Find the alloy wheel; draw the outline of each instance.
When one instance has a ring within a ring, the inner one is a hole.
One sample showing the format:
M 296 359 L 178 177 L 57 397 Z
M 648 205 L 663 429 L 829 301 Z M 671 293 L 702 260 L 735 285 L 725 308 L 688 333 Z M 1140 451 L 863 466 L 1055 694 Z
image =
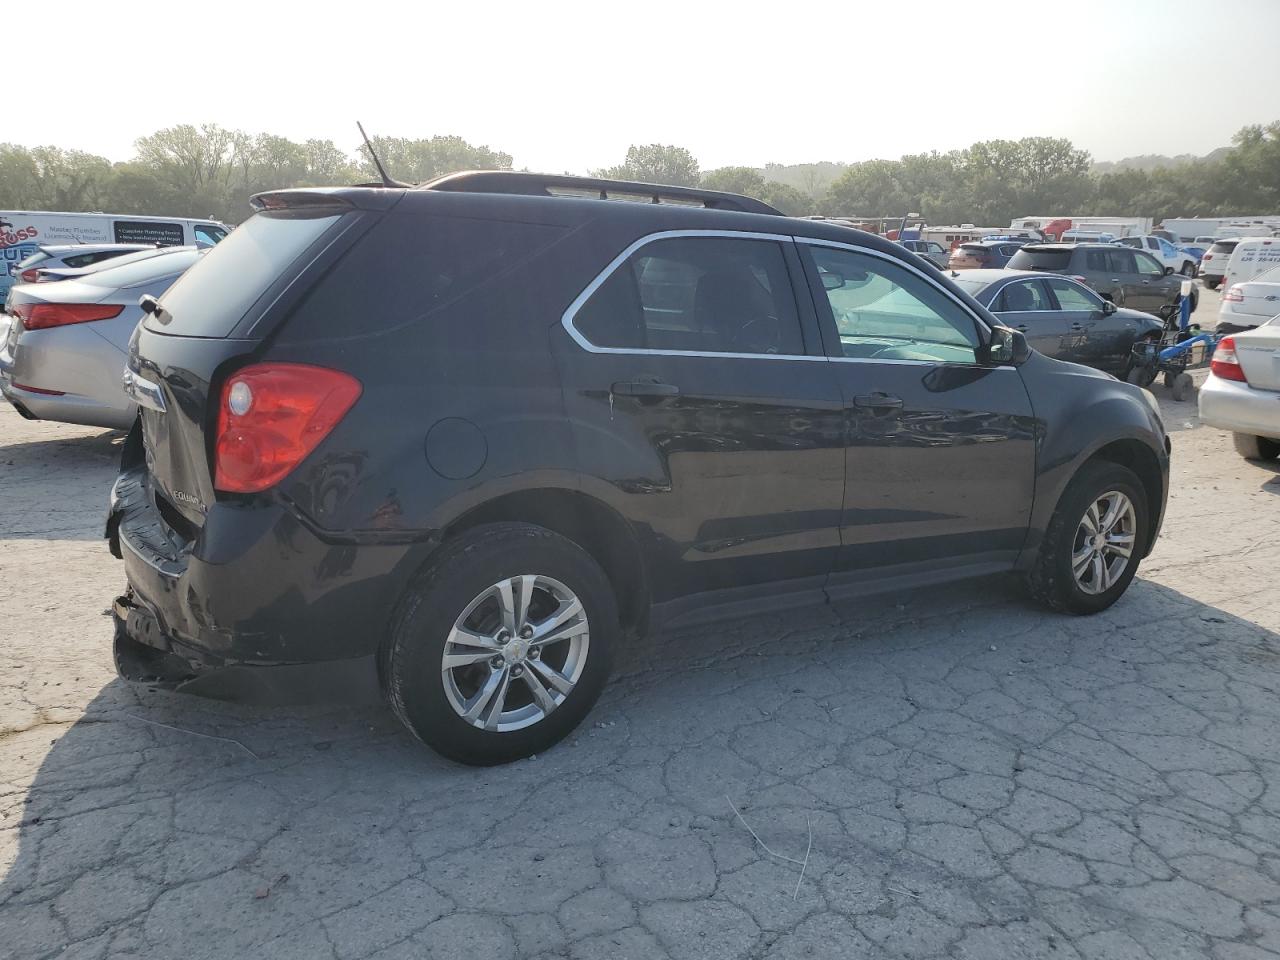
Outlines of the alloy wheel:
M 1093 595 L 1105 592 L 1117 583 L 1131 561 L 1136 542 L 1136 514 L 1133 504 L 1125 494 L 1112 490 L 1100 495 L 1089 505 L 1079 523 L 1074 538 L 1071 557 L 1072 572 L 1078 586 L 1085 593 Z
M 590 643 L 588 619 L 580 599 L 563 583 L 546 576 L 528 574 L 507 578 L 485 589 L 467 605 L 452 627 L 444 645 L 441 668 L 443 685 L 450 705 L 461 718 L 476 727 L 493 733 L 523 729 L 544 719 L 566 700 L 583 674 Z

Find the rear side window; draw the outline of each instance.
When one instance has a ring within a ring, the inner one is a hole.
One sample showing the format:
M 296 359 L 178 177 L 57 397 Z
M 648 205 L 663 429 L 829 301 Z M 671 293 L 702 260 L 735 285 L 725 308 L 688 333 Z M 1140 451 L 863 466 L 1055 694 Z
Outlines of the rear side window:
M 1042 271 L 1054 271 L 1067 269 L 1070 263 L 1072 251 L 1064 249 L 1030 249 L 1023 247 L 1016 252 L 1008 264 L 1009 268 Z
M 219 338 L 228 336 L 249 309 L 276 279 L 316 240 L 339 220 L 339 214 L 320 215 L 281 211 L 260 213 L 252 217 L 204 255 L 196 267 L 188 271 L 163 295 L 163 305 L 173 319 L 164 326 L 151 315 L 145 321 L 148 329 L 179 336 Z
M 548 224 L 395 213 L 384 216 L 307 295 L 282 332 L 285 341 L 356 337 L 384 331 L 419 320 L 487 283 L 499 281 L 504 273 L 560 239 L 566 228 Z M 209 256 L 236 242 L 245 225 L 232 232 Z
M 1212 253 L 1216 255 L 1221 254 L 1228 254 L 1234 251 L 1239 241 L 1233 240 L 1221 241 L 1214 242 L 1208 252 Z
M 786 262 L 780 246 L 775 241 L 716 237 L 682 237 L 656 241 L 641 248 L 616 269 L 580 308 L 573 321 L 577 330 L 597 347 L 746 354 L 804 354 L 803 342 Z

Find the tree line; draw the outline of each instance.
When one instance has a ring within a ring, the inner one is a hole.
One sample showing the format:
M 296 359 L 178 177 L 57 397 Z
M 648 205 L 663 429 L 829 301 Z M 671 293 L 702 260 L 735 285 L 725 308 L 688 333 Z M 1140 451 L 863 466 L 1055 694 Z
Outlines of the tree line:
M 857 162 L 724 167 L 703 171 L 692 151 L 676 145 L 633 145 L 619 165 L 591 172 L 597 176 L 717 189 L 758 197 L 790 215 L 877 217 L 917 214 L 932 224 L 972 223 L 996 227 L 1022 215 L 1059 213 L 1164 217 L 1280 213 L 1280 122 L 1242 127 L 1228 146 L 1201 158 L 1140 158 L 1144 162 L 1093 164 L 1090 154 L 1062 138 L 1043 137 L 982 141 L 963 149 Z M 330 140 L 295 141 L 268 134 L 254 135 L 209 124 L 168 127 L 136 141 L 134 158 L 118 163 L 81 151 L 0 143 L 0 209 L 36 209 L 204 217 L 235 223 L 249 214 L 248 197 L 257 192 L 285 187 L 353 184 L 378 178 L 365 150 L 350 154 Z M 453 135 L 419 139 L 374 137 L 374 146 L 391 176 L 414 183 L 464 169 L 512 169 L 512 155 Z

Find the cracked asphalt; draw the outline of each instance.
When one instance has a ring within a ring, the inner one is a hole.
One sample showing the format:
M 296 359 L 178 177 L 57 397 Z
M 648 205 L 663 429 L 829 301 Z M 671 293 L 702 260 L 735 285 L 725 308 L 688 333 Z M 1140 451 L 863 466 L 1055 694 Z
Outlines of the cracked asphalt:
M 1255 960 L 1280 954 L 1280 472 L 1236 457 L 1227 434 L 1197 425 L 1194 404 L 1175 404 L 1158 388 L 1174 438 L 1173 491 L 1163 537 L 1124 600 L 1104 615 L 1079 619 L 1043 613 L 1000 579 L 653 636 L 628 651 L 598 707 L 575 737 L 538 758 L 484 771 L 451 765 L 417 745 L 382 708 L 250 708 L 128 686 L 113 676 L 107 608 L 123 577 L 98 536 L 120 435 L 0 416 L 0 951 L 10 958 L 468 958 L 954 958 L 958 960 Z

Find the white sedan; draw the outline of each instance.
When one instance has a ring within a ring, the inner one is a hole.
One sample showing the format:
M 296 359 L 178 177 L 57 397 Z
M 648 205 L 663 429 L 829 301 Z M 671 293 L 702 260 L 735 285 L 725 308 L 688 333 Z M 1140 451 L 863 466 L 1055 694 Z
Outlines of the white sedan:
M 1275 267 L 1260 274 L 1252 280 L 1233 284 L 1222 294 L 1219 318 L 1219 331 L 1227 333 L 1253 328 L 1280 313 L 1280 267 Z
M 1254 329 L 1230 335 L 1220 340 L 1211 360 L 1211 372 L 1199 393 L 1199 413 L 1203 423 L 1233 432 L 1236 450 L 1247 459 L 1273 460 L 1280 456 L 1280 315 Z

